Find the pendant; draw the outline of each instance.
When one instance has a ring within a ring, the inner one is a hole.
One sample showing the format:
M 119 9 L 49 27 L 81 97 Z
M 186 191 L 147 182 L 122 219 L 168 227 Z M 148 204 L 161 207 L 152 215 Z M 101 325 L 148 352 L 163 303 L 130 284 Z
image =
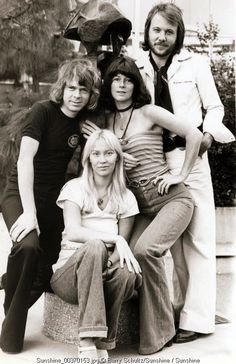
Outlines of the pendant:
M 103 199 L 101 198 L 100 197 L 97 201 L 98 206 L 100 207 L 103 203 Z

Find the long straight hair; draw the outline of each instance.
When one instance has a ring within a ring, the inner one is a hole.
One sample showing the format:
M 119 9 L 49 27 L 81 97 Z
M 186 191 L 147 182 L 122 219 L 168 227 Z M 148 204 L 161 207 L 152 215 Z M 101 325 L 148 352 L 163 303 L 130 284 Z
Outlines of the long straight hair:
M 93 133 L 88 139 L 85 145 L 83 152 L 82 158 L 83 172 L 81 177 L 83 185 L 85 192 L 85 209 L 89 211 L 93 210 L 94 207 L 92 201 L 91 196 L 93 196 L 96 189 L 94 180 L 94 176 L 92 166 L 90 162 L 90 156 L 94 146 L 97 141 L 102 139 L 110 148 L 116 152 L 117 158 L 115 167 L 112 176 L 111 183 L 107 192 L 111 201 L 113 210 L 114 212 L 119 213 L 119 209 L 120 205 L 124 202 L 123 198 L 126 191 L 126 187 L 123 166 L 123 154 L 122 149 L 120 143 L 118 139 L 111 131 L 107 130 L 100 130 Z
M 112 111 L 116 111 L 116 106 L 113 97 L 111 93 L 111 85 L 113 81 L 113 77 L 114 77 L 118 74 L 122 74 L 130 79 L 134 86 L 133 95 L 132 94 L 133 104 L 134 108 L 139 108 L 147 104 L 151 104 L 151 97 L 145 85 L 139 70 L 137 66 L 133 60 L 129 57 L 123 56 L 125 57 L 117 57 L 109 66 L 104 76 L 104 81 L 102 86 L 101 95 L 101 101 L 106 109 Z

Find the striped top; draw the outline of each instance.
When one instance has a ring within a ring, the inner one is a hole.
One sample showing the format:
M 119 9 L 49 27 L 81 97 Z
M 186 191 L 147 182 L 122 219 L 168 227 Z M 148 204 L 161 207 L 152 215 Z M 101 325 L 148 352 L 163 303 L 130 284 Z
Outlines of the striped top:
M 155 131 L 146 131 L 146 132 L 134 134 L 134 135 L 126 139 L 127 144 L 123 146 L 123 151 L 130 154 L 138 159 L 141 164 L 134 168 L 129 171 L 126 171 L 128 180 L 139 180 L 143 178 L 152 178 L 150 177 L 161 175 L 169 170 L 168 166 L 165 159 L 163 151 L 163 138 L 162 134 Z

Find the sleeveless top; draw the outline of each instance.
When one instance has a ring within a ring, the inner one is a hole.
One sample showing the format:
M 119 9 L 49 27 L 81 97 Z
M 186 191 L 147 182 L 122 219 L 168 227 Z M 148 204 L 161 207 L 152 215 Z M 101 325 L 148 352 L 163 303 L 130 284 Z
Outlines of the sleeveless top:
M 123 151 L 130 154 L 135 157 L 139 160 L 139 165 L 129 171 L 126 171 L 128 181 L 137 180 L 144 178 L 149 178 L 161 175 L 167 172 L 169 169 L 163 153 L 163 136 L 155 131 L 146 131 L 146 132 L 134 134 L 134 135 L 126 139 L 127 144 L 123 146 Z

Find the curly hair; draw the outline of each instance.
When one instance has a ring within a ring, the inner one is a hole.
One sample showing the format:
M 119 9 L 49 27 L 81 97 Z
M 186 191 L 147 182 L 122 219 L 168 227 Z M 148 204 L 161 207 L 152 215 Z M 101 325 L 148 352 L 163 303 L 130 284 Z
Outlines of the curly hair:
M 161 2 L 153 7 L 150 11 L 148 15 L 145 23 L 144 34 L 144 42 L 142 43 L 142 47 L 144 51 L 148 51 L 150 49 L 149 40 L 149 31 L 152 20 L 154 16 L 158 13 L 160 13 L 169 23 L 173 25 L 177 25 L 177 37 L 175 47 L 175 53 L 179 53 L 182 47 L 183 47 L 183 43 L 185 34 L 185 26 L 184 26 L 182 10 L 177 6 L 173 3 L 167 2 Z
M 121 74 L 126 76 L 131 79 L 134 86 L 133 96 L 132 94 L 134 108 L 139 108 L 147 104 L 151 104 L 151 97 L 145 85 L 141 75 L 138 68 L 133 60 L 129 57 L 123 57 L 117 57 L 109 66 L 104 76 L 104 82 L 102 86 L 101 95 L 101 101 L 105 108 L 111 111 L 115 111 L 116 109 L 115 103 L 111 93 L 111 86 L 113 79 L 117 74 Z
M 58 77 L 56 82 L 52 85 L 49 96 L 50 100 L 56 103 L 61 105 L 63 101 L 64 88 L 68 82 L 75 80 L 81 85 L 86 87 L 90 92 L 90 99 L 86 107 L 88 110 L 92 110 L 96 108 L 100 92 L 101 79 L 98 70 L 94 67 L 89 59 L 85 58 L 77 58 L 70 61 L 65 61 L 60 67 L 58 71 Z

